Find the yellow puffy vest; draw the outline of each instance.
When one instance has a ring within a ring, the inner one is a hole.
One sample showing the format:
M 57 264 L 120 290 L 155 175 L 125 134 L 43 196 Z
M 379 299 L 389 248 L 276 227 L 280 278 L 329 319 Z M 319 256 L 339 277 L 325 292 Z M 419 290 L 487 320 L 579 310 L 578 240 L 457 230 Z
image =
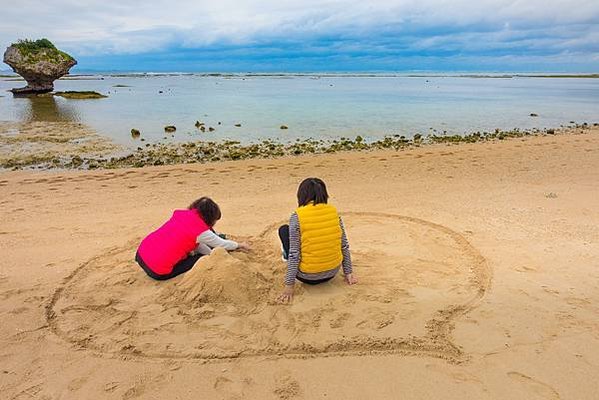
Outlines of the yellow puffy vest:
M 340 227 L 339 218 L 337 211 L 333 206 L 326 204 L 320 204 L 314 205 L 312 203 L 295 209 L 299 219 L 301 246 L 301 255 L 299 269 L 305 273 L 317 273 L 333 269 L 337 267 L 342 263 L 343 257 L 341 249 L 341 242 L 342 232 Z

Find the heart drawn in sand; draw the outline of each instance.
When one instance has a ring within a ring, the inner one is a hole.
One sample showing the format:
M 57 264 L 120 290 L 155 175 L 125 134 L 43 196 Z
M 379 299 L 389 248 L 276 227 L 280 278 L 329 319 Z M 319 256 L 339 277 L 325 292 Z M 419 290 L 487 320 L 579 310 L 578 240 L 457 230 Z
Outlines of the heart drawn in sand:
M 458 362 L 466 358 L 459 346 L 452 342 L 453 321 L 478 305 L 491 284 L 491 272 L 482 256 L 462 235 L 444 226 L 416 218 L 391 214 L 348 212 L 343 215 L 351 247 L 355 273 L 360 281 L 358 285 L 348 287 L 340 276 L 325 284 L 316 286 L 296 285 L 296 295 L 292 306 L 277 305 L 273 300 L 281 289 L 286 265 L 280 259 L 277 224 L 270 225 L 257 238 L 253 238 L 254 250 L 249 254 L 218 251 L 201 259 L 190 272 L 169 281 L 157 282 L 149 279 L 133 261 L 136 242 L 108 251 L 89 260 L 72 273 L 56 291 L 47 307 L 46 317 L 51 328 L 58 336 L 75 346 L 91 350 L 100 355 L 125 355 L 133 357 L 212 360 L 262 356 L 309 357 L 392 353 L 428 355 Z

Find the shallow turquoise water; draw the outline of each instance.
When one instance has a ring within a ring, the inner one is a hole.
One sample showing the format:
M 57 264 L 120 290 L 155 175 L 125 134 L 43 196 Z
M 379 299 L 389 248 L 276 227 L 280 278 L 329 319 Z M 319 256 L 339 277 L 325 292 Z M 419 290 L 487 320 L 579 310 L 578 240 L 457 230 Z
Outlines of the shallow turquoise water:
M 291 142 L 297 138 L 332 138 L 361 136 L 372 140 L 392 133 L 410 137 L 417 133 L 426 134 L 433 129 L 454 134 L 482 130 L 555 127 L 572 121 L 593 123 L 599 121 L 599 79 L 422 77 L 288 76 L 260 76 L 234 77 L 187 75 L 124 77 L 98 75 L 86 80 L 60 80 L 55 83 L 56 90 L 93 90 L 109 95 L 105 100 L 71 100 L 60 98 L 14 98 L 6 90 L 24 84 L 0 78 L 0 112 L 0 120 L 70 120 L 85 123 L 120 143 L 135 145 L 130 136 L 131 128 L 139 129 L 148 141 L 184 141 L 192 139 L 219 140 L 229 139 L 252 142 L 270 138 Z M 212 133 L 198 131 L 193 125 L 197 119 L 217 129 Z M 164 125 L 177 125 L 177 133 L 164 139 Z M 287 130 L 279 129 L 282 124 L 289 126 Z M 118 88 L 113 85 L 127 85 L 131 87 Z M 537 113 L 539 117 L 530 117 L 530 113 Z

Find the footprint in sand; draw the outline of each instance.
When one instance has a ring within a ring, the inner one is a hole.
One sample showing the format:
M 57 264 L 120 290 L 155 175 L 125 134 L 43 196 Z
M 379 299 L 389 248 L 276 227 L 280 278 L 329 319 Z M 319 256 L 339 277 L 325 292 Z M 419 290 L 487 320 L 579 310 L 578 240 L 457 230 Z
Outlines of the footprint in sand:
M 221 398 L 229 400 L 240 400 L 246 398 L 248 394 L 248 391 L 253 384 L 253 382 L 251 378 L 230 377 L 223 375 L 218 377 L 217 377 L 213 385 L 215 390 L 222 396 Z
M 286 267 L 280 260 L 276 223 L 266 228 L 263 233 L 253 238 L 254 251 L 247 254 L 216 251 L 209 257 L 203 257 L 191 271 L 173 280 L 158 282 L 148 279 L 132 259 L 138 240 L 94 257 L 80 267 L 53 295 L 46 316 L 51 330 L 68 343 L 109 355 L 167 359 L 208 359 L 292 355 L 296 357 L 335 354 L 362 354 L 373 351 L 384 353 L 419 353 L 447 359 L 461 359 L 461 350 L 450 342 L 453 319 L 465 314 L 479 303 L 491 283 L 491 274 L 484 259 L 462 235 L 443 226 L 418 219 L 388 214 L 349 212 L 343 215 L 346 228 L 354 250 L 352 256 L 360 284 L 349 287 L 340 276 L 318 287 L 298 284 L 293 305 L 282 306 L 271 300 L 277 296 Z
M 45 385 L 41 383 L 34 385 L 30 386 L 22 390 L 10 399 L 13 400 L 32 399 L 41 398 L 49 398 L 51 397 L 46 397 L 41 394 Z
M 115 391 L 119 386 L 119 382 L 116 382 L 112 381 L 114 382 L 109 382 L 105 384 L 103 390 L 108 393 L 111 393 Z
M 329 322 L 329 325 L 332 329 L 336 329 L 341 328 L 345 325 L 346 321 L 350 318 L 351 314 L 346 312 L 344 312 L 331 318 Z
M 79 390 L 87 383 L 88 379 L 87 377 L 81 377 L 73 380 L 68 384 L 68 390 L 71 392 L 77 391 Z
M 9 311 L 9 314 L 16 315 L 22 314 L 30 310 L 26 307 L 18 307 Z
M 552 400 L 560 400 L 560 395 L 554 388 L 547 384 L 541 381 L 519 372 L 512 371 L 507 373 L 508 377 L 509 377 L 514 381 L 521 385 L 529 392 L 536 394 L 539 398 L 543 399 Z M 533 400 L 533 398 L 529 397 L 530 400 Z
M 291 376 L 290 372 L 284 371 L 286 372 L 279 373 L 275 378 L 276 386 L 273 392 L 280 400 L 289 400 L 302 397 L 302 390 L 297 380 L 296 380 Z
M 155 376 L 147 375 L 141 375 L 135 379 L 134 383 L 125 390 L 121 397 L 123 400 L 127 400 L 142 397 L 149 392 L 153 392 L 155 388 L 161 387 L 164 383 L 166 379 L 166 375 L 159 375 Z M 120 385 L 115 383 L 114 384 L 116 385 L 115 389 Z
M 538 272 L 538 270 L 536 267 L 524 265 L 520 265 L 522 266 L 518 266 L 514 267 L 514 270 L 525 273 L 530 272 Z
M 574 306 L 584 306 L 591 305 L 592 301 L 590 299 L 586 298 L 568 297 L 566 300 L 567 304 Z

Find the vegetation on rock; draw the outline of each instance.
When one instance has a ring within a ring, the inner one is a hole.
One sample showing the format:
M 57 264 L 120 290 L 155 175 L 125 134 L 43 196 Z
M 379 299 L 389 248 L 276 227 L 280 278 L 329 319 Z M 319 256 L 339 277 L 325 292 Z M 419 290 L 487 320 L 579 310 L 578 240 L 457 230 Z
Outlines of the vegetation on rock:
M 51 41 L 45 38 L 33 41 L 25 39 L 12 44 L 11 46 L 17 48 L 26 61 L 33 63 L 42 61 L 46 61 L 54 63 L 74 60 L 73 57 L 66 53 L 57 49 Z
M 106 96 L 94 91 L 63 91 L 54 93 L 54 95 L 69 99 L 93 99 L 106 98 Z

